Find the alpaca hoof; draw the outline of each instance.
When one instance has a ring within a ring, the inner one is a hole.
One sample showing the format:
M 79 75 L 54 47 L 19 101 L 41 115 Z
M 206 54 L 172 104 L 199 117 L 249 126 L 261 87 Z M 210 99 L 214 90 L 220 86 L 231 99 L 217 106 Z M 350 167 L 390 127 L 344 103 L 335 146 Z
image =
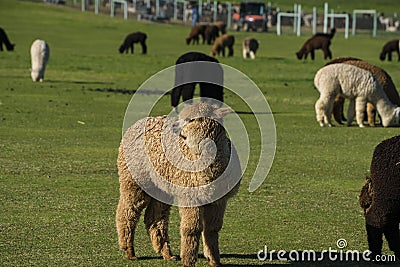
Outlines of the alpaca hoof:
M 163 259 L 169 261 L 178 261 L 178 258 L 175 256 L 163 256 Z
M 359 124 L 360 129 L 361 128 L 365 128 L 365 125 L 361 124 Z
M 212 267 L 220 267 L 223 265 L 219 262 L 217 262 L 211 261 L 213 262 L 209 262 L 209 265 Z
M 320 127 L 325 127 L 325 124 L 323 123 L 319 123 Z
M 126 258 L 129 260 L 137 260 L 137 258 L 134 253 L 132 249 L 128 249 L 124 252 L 126 252 Z

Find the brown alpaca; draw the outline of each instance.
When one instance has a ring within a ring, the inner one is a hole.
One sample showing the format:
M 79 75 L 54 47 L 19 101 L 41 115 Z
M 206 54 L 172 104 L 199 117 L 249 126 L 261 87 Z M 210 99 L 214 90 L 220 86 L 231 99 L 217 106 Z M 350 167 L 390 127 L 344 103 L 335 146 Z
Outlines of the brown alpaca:
M 398 55 L 398 61 L 400 61 L 400 41 L 399 39 L 395 39 L 388 42 L 383 46 L 382 51 L 379 58 L 383 61 L 385 60 L 387 54 L 388 61 L 392 61 L 392 52 L 396 52 Z
M 207 25 L 206 29 L 205 30 L 205 37 L 206 43 L 210 45 L 213 44 L 213 43 L 218 36 L 219 38 L 219 28 L 215 25 Z
M 228 57 L 229 57 L 233 56 L 234 52 L 233 47 L 235 40 L 234 36 L 233 35 L 225 34 L 216 39 L 212 48 L 211 53 L 212 56 L 220 55 L 221 52 L 222 54 L 222 56 L 225 57 L 225 47 L 228 47 Z
M 205 42 L 205 32 L 207 25 L 200 24 L 202 25 L 195 25 L 191 30 L 189 34 L 189 37 L 186 38 L 186 43 L 188 46 L 191 42 L 194 44 L 199 44 L 199 36 L 201 36 L 203 40 L 203 45 Z
M 220 260 L 218 234 L 222 227 L 227 201 L 237 193 L 241 177 L 241 171 L 239 159 L 230 141 L 222 124 L 223 117 L 232 111 L 226 108 L 217 108 L 204 102 L 185 107 L 179 114 L 179 119 L 163 116 L 145 118 L 136 122 L 125 133 L 121 142 L 117 161 L 120 185 L 120 197 L 116 213 L 116 224 L 120 249 L 125 251 L 126 257 L 131 260 L 137 259 L 134 248 L 135 229 L 140 218 L 141 212 L 145 209 L 144 219 L 146 228 L 150 237 L 154 250 L 162 255 L 165 260 L 174 259 L 171 252 L 168 233 L 168 228 L 170 205 L 175 204 L 179 206 L 181 243 L 181 257 L 183 266 L 194 267 L 197 260 L 201 234 L 202 235 L 204 255 L 209 259 L 210 266 L 220 266 Z
M 221 21 L 218 21 L 213 24 L 216 26 L 217 26 L 221 33 L 222 34 L 226 34 L 226 28 L 227 26 L 225 22 Z
M 332 59 L 332 54 L 330 50 L 331 40 L 333 37 L 336 31 L 335 29 L 332 29 L 330 34 L 317 33 L 312 37 L 306 41 L 300 50 L 296 54 L 296 55 L 299 60 L 303 59 L 303 56 L 306 60 L 309 52 L 311 55 L 311 59 L 314 60 L 315 58 L 315 50 L 318 49 L 322 49 L 322 50 L 324 54 L 324 59 L 328 59 L 326 58 Z
M 388 73 L 382 69 L 358 58 L 347 57 L 345 58 L 338 58 L 331 61 L 326 64 L 327 65 L 339 63 L 349 64 L 371 72 L 378 81 L 382 87 L 384 91 L 390 102 L 400 107 L 400 97 L 395 85 L 394 85 L 393 81 Z M 335 119 L 338 123 L 342 124 L 344 99 L 341 95 L 336 97 L 334 104 L 333 114 Z M 375 127 L 376 107 L 372 103 L 368 102 L 367 105 L 367 119 L 370 126 Z

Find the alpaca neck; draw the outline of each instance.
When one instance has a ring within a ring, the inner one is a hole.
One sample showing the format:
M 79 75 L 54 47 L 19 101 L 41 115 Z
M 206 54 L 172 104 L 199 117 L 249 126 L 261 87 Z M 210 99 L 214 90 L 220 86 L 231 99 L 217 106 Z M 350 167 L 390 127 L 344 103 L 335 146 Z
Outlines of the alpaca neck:
M 392 119 L 395 114 L 395 110 L 397 107 L 397 106 L 391 103 L 388 99 L 386 95 L 384 95 L 384 96 L 377 99 L 375 104 L 376 108 L 382 119 L 383 126 L 388 126 L 390 123 Z

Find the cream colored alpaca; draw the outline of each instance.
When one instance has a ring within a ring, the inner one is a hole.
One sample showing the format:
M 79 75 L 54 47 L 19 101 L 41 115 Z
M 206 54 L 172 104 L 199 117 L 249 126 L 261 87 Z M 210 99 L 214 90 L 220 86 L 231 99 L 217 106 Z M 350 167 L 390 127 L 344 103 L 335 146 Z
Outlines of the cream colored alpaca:
M 320 69 L 316 74 L 313 82 L 320 93 L 320 96 L 315 105 L 317 121 L 323 126 L 327 125 L 332 127 L 331 118 L 334 100 L 338 94 L 350 100 L 348 111 L 347 125 L 350 126 L 354 118 L 354 111 L 356 111 L 356 117 L 359 127 L 364 127 L 363 122 L 364 113 L 367 102 L 371 102 L 376 108 L 382 119 L 382 124 L 384 127 L 393 126 L 400 126 L 400 108 L 390 102 L 378 81 L 370 72 L 352 65 L 339 63 L 326 66 Z
M 241 172 L 239 160 L 222 124 L 222 117 L 229 113 L 225 107 L 217 109 L 208 104 L 200 103 L 186 107 L 181 111 L 179 121 L 165 116 L 159 117 L 151 117 L 140 120 L 130 127 L 124 135 L 121 143 L 117 162 L 120 180 L 120 198 L 116 214 L 116 223 L 120 248 L 124 250 L 128 259 L 136 259 L 134 244 L 135 229 L 143 209 L 145 209 L 144 221 L 154 249 L 166 259 L 174 259 L 170 249 L 168 231 L 169 212 L 171 203 L 162 203 L 159 199 L 169 199 L 179 206 L 179 212 L 181 219 L 180 231 L 181 237 L 181 255 L 183 266 L 194 266 L 198 256 L 199 241 L 201 232 L 203 237 L 204 254 L 209 260 L 210 266 L 220 266 L 220 260 L 218 238 L 218 233 L 222 227 L 224 212 L 229 198 L 236 194 L 241 176 Z M 213 182 L 222 178 L 226 193 L 219 198 L 212 199 L 217 192 Z M 200 201 L 201 205 L 192 205 L 195 199 Z

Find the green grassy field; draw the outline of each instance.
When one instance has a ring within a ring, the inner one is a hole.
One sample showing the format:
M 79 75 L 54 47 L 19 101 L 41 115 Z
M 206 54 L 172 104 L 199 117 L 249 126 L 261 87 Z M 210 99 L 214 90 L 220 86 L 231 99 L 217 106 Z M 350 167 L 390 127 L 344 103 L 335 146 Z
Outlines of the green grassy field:
M 137 255 L 143 259 L 135 262 L 128 262 L 118 247 L 115 225 L 115 211 L 119 198 L 116 160 L 124 114 L 132 95 L 121 93 L 125 90 L 135 90 L 150 77 L 165 68 L 173 65 L 178 55 L 191 50 L 209 53 L 210 45 L 186 46 L 183 41 L 190 29 L 182 26 L 125 20 L 64 7 L 26 1 L 2 0 L 0 4 L 0 23 L 16 46 L 14 52 L 0 51 L 0 266 L 180 266 L 180 262 L 164 262 L 153 251 L 142 222 L 138 227 L 136 241 Z M 251 194 L 247 190 L 255 166 L 253 162 L 249 164 L 238 195 L 230 201 L 220 239 L 222 262 L 231 266 L 260 266 L 283 263 L 279 261 L 259 261 L 255 254 L 267 245 L 270 250 L 314 250 L 320 252 L 329 248 L 336 249 L 336 240 L 346 238 L 348 245 L 346 249 L 363 251 L 367 249 L 363 215 L 358 203 L 358 195 L 368 171 L 373 149 L 380 141 L 400 133 L 398 128 L 368 128 L 348 127 L 320 128 L 315 119 L 314 103 L 319 96 L 313 85 L 314 73 L 325 64 L 321 52 L 317 51 L 315 61 L 298 61 L 294 54 L 310 35 L 297 37 L 292 34 L 278 36 L 274 33 L 252 34 L 262 42 L 256 61 L 242 60 L 240 42 L 248 33 L 236 33 L 235 57 L 219 58 L 221 62 L 242 71 L 256 83 L 265 96 L 274 114 L 277 136 L 276 154 L 270 173 L 261 187 Z M 392 77 L 395 84 L 400 86 L 400 68 L 397 62 L 379 62 L 378 55 L 383 44 L 397 35 L 380 32 L 375 39 L 367 32 L 346 39 L 340 31 L 331 45 L 334 57 L 352 56 L 361 58 L 386 70 Z M 37 37 L 49 42 L 51 53 L 44 83 L 32 83 L 30 76 L 29 46 Z M 120 55 L 117 50 L 126 34 L 138 30 L 148 33 L 148 55 L 141 55 L 139 47 L 134 55 Z M 173 206 L 170 227 L 173 252 L 179 253 L 179 219 L 177 208 Z M 345 265 L 358 266 L 357 262 L 324 261 L 323 263 L 290 263 L 294 265 L 319 266 Z M 233 94 L 226 91 L 226 103 L 239 111 L 247 109 Z M 258 131 L 249 114 L 240 114 L 250 132 Z M 160 102 L 158 113 L 169 113 L 169 99 L 166 95 Z M 197 266 L 207 266 L 207 260 L 200 258 Z M 257 139 L 251 142 L 253 150 L 259 149 Z M 383 252 L 391 254 L 385 242 Z M 400 4 L 396 3 L 392 8 L 399 10 Z

